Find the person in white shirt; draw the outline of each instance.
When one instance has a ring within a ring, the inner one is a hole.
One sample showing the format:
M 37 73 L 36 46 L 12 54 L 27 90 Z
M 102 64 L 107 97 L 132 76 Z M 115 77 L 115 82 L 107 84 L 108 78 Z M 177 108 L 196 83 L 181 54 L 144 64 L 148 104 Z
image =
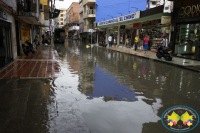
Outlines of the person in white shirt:
M 165 35 L 162 41 L 162 46 L 166 48 L 167 46 L 168 48 L 168 40 Z
M 108 39 L 109 43 L 109 47 L 113 46 L 112 45 L 112 36 L 109 36 Z

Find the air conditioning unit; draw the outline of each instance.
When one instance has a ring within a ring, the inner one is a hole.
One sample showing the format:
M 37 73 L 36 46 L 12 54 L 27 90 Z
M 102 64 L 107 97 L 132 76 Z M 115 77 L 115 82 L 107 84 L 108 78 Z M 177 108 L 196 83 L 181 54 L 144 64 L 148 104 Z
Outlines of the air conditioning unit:
M 42 4 L 41 3 L 39 8 L 40 12 L 43 12 L 44 10 L 44 5 Z

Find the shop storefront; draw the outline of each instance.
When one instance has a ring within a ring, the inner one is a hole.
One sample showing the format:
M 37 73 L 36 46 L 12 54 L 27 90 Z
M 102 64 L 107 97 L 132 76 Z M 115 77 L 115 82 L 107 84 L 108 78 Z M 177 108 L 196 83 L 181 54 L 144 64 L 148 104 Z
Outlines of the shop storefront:
M 174 53 L 181 57 L 193 59 L 200 60 L 200 2 L 197 0 L 190 1 L 190 2 L 186 0 L 180 1 L 182 2 L 175 1 L 175 8 L 174 12 L 176 12 L 178 13 L 174 13 L 173 18 L 175 23 L 174 24 L 175 33 L 174 44 Z
M 26 42 L 24 41 L 31 40 L 30 31 L 30 25 L 26 24 L 21 22 L 21 44 L 24 44 Z
M 0 69 L 13 60 L 12 48 L 11 35 L 11 23 L 10 23 L 0 20 Z
M 145 36 L 148 35 L 149 41 L 148 47 L 151 51 L 155 52 L 157 51 L 157 47 L 163 43 L 161 43 L 164 36 L 165 37 L 169 40 L 170 40 L 170 28 L 171 20 L 171 16 L 163 16 L 159 19 L 148 21 L 141 23 L 142 26 L 140 32 L 139 31 L 139 36 L 140 40 L 144 40 Z

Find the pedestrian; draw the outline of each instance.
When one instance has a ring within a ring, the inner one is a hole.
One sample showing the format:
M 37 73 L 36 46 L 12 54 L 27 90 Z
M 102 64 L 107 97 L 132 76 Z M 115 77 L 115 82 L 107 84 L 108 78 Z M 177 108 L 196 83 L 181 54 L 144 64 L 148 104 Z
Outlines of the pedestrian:
M 109 47 L 113 46 L 112 45 L 112 37 L 111 34 L 108 38 L 109 43 Z
M 114 47 L 116 47 L 116 38 L 114 38 Z
M 144 39 L 144 44 L 143 49 L 145 50 L 145 54 L 147 49 L 148 51 L 148 45 L 149 39 L 147 34 L 146 37 Z
M 129 41 L 128 36 L 126 39 L 126 47 L 128 47 Z
M 168 47 L 168 38 L 167 40 L 166 36 L 163 36 L 162 42 L 161 42 L 163 47 L 165 48 Z
M 139 40 L 138 35 L 136 35 L 135 40 L 135 50 L 136 52 L 137 48 Z

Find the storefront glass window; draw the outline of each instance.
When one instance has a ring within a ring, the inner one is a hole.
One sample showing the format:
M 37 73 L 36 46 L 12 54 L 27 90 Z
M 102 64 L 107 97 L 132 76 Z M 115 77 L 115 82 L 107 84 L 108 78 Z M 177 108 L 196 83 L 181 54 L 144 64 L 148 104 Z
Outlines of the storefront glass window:
M 197 24 L 181 24 L 177 26 L 176 42 L 175 49 L 175 53 L 179 54 L 188 55 L 195 55 L 199 56 L 200 54 L 200 23 L 195 23 Z

